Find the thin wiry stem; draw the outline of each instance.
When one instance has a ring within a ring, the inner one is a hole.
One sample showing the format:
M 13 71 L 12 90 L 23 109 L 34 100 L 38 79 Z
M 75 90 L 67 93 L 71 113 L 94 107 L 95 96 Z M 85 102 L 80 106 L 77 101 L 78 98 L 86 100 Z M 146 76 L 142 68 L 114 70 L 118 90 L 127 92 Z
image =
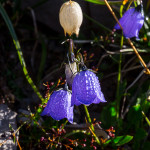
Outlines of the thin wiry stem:
M 89 130 L 90 128 L 93 135 L 95 138 L 96 142 L 100 145 L 101 145 L 101 143 L 99 139 L 96 135 L 94 130 L 94 126 L 93 126 L 89 112 L 86 105 L 84 105 L 85 112 L 87 117 L 87 119 L 90 125 L 90 126 Z
M 139 54 L 135 47 L 129 38 L 128 37 L 128 41 L 134 51 L 139 59 L 146 70 L 146 72 L 145 73 L 150 75 L 150 71 L 142 58 Z
M 120 23 L 114 12 L 111 7 L 107 1 L 108 0 L 104 0 L 104 1 L 106 4 L 106 5 L 112 14 L 115 19 L 122 30 L 123 30 L 123 28 Z
M 120 101 L 121 97 L 120 92 L 121 76 L 121 71 L 122 57 L 122 53 L 120 53 L 119 63 L 118 70 L 117 86 L 116 99 L 116 113 L 117 113 L 116 118 L 118 121 L 119 115 Z M 120 42 L 120 49 L 122 49 L 123 45 L 124 38 L 123 35 L 123 31 L 122 34 Z M 120 7 L 120 17 L 122 17 L 122 11 L 124 7 L 122 4 Z M 119 126 L 119 120 L 118 122 L 118 128 Z
M 129 38 L 127 39 L 130 45 L 139 59 L 142 64 L 146 70 L 145 73 L 150 75 L 150 71 L 147 66 L 143 59 L 142 58 L 139 54 L 135 47 Z M 108 0 L 104 0 L 104 1 L 106 4 L 106 5 L 112 14 L 115 19 L 122 30 L 123 30 L 123 28 L 119 22 L 119 21 L 111 7 L 107 1 Z

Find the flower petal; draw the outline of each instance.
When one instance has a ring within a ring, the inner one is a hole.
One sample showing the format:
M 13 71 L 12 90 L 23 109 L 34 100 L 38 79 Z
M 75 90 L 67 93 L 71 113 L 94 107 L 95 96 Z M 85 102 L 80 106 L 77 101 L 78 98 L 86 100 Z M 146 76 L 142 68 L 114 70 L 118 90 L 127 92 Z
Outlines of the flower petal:
M 88 71 L 82 71 L 77 75 L 79 75 L 78 82 L 77 80 L 78 84 L 77 93 L 76 91 L 77 98 L 79 102 L 87 105 L 92 103 L 96 97 L 95 90 L 95 84 L 93 76 L 93 74 L 96 75 L 90 71 L 86 70 Z
M 64 118 L 67 118 L 72 124 L 73 120 L 73 107 L 71 107 L 71 93 L 65 90 L 61 90 L 57 91 L 54 91 L 52 95 L 51 95 L 46 107 L 45 108 L 42 113 L 41 115 L 43 116 L 44 115 L 50 116 L 54 119 L 56 120 L 60 120 Z
M 92 103 L 106 102 L 102 92 L 101 91 L 101 90 L 98 78 L 93 72 L 86 70 L 87 71 L 82 71 L 78 73 L 75 77 L 73 81 L 72 88 L 72 97 L 71 102 L 72 100 L 72 106 L 73 104 L 78 105 L 83 104 L 88 105 Z
M 123 33 L 126 38 L 138 37 L 139 32 L 143 25 L 144 21 L 144 16 L 139 10 L 138 12 L 136 8 L 131 8 L 125 12 L 123 16 L 119 21 L 121 25 L 123 28 Z M 120 29 L 120 27 L 117 23 L 114 28 L 116 29 Z

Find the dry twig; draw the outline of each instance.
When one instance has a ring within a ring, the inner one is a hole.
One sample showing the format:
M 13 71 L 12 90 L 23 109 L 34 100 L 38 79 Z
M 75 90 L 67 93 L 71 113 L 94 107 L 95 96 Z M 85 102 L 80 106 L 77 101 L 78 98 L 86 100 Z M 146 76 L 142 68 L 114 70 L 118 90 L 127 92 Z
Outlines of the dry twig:
M 131 99 L 125 110 L 124 112 L 124 109 L 126 100 L 126 96 L 124 96 L 123 103 L 121 111 L 121 118 L 123 119 L 127 112 L 128 112 L 129 108 L 133 102 L 134 100 L 132 97 L 132 101 Z M 144 73 L 145 69 L 144 68 L 141 72 L 133 82 L 126 88 L 125 92 L 126 94 L 128 90 L 135 85 L 136 82 L 141 78 Z M 150 66 L 150 62 L 146 65 L 149 67 Z
M 139 59 L 145 69 L 146 69 L 145 73 L 149 75 L 150 75 L 150 71 L 142 58 L 139 54 L 135 47 L 129 38 L 127 39 L 130 45 Z M 111 7 L 107 1 L 108 0 L 104 0 L 104 1 L 106 4 L 106 5 L 112 14 L 115 19 L 122 30 L 123 30 L 123 28 L 120 23 L 114 12 Z

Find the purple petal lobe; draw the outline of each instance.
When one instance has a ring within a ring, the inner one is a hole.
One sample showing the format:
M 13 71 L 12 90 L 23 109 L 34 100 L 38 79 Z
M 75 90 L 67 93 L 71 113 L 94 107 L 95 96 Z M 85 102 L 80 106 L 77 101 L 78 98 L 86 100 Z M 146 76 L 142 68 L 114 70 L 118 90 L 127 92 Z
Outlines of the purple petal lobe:
M 74 122 L 73 121 L 73 107 L 71 107 L 71 93 L 65 90 L 61 90 L 57 91 L 54 91 L 52 95 L 51 95 L 46 107 L 45 108 L 41 114 L 42 116 L 45 115 L 50 116 L 54 119 L 56 120 L 60 120 L 64 118 L 67 118 L 70 123 Z
M 77 82 L 73 82 L 72 85 L 72 94 L 73 92 L 71 99 L 71 106 L 75 105 L 78 106 L 82 104 L 82 103 L 79 102 L 76 96 L 77 95 L 76 92 L 77 92 L 76 87 L 78 87 L 78 83 Z M 75 76 L 76 78 L 77 81 L 79 76 L 78 77 L 77 75 Z
M 70 105 L 78 105 L 83 104 L 88 105 L 92 103 L 106 102 L 102 92 L 101 91 L 101 90 L 98 78 L 93 72 L 86 70 L 87 71 L 82 71 L 78 73 L 75 77 L 73 81 L 72 88 L 72 100 L 71 98 L 72 104 Z
M 123 16 L 119 21 L 121 25 L 123 28 L 123 33 L 126 38 L 138 37 L 139 32 L 143 25 L 144 21 L 144 16 L 139 10 L 138 12 L 135 8 L 131 8 L 129 9 L 125 12 Z M 120 29 L 120 27 L 117 23 L 114 28 L 116 29 Z

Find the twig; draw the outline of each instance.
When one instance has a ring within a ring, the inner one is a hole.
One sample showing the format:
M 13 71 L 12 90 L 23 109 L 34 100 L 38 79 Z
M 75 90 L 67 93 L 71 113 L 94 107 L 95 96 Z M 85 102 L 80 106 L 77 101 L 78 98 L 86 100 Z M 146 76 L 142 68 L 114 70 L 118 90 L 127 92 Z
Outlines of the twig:
M 127 39 L 129 43 L 133 49 L 139 59 L 146 70 L 146 72 L 145 73 L 150 75 L 150 71 L 142 58 L 139 54 L 135 47 L 129 38 Z
M 21 126 L 19 126 L 17 130 L 12 133 L 13 136 L 15 136 L 17 132 L 21 129 L 21 127 L 27 123 L 28 122 L 24 122 Z M 8 140 L 12 137 L 8 137 L 8 138 L 1 143 L 0 142 L 0 147 L 8 141 L 6 140 Z
M 102 46 L 100 47 L 106 51 L 106 54 L 105 54 L 101 56 L 97 65 L 97 67 L 99 67 L 103 59 L 107 56 L 114 55 L 122 53 L 123 54 L 128 54 L 129 55 L 134 53 L 135 52 L 131 49 L 122 49 L 118 51 L 112 52 L 113 51 L 109 51 Z M 139 52 L 141 53 L 145 53 L 148 51 L 144 50 L 141 50 L 140 48 Z M 128 62 L 127 61 L 127 63 L 128 63 Z
M 150 70 L 149 70 L 141 56 L 139 54 L 135 47 L 129 38 L 127 39 L 130 45 L 139 59 L 142 64 L 146 70 L 145 73 L 150 75 Z M 123 29 L 123 28 L 120 23 L 114 12 L 111 7 L 107 1 L 108 0 L 104 0 L 106 4 L 106 5 L 110 11 L 117 22 L 121 29 L 122 31 Z
M 108 0 L 104 0 L 104 1 L 106 4 L 106 5 L 112 14 L 115 19 L 122 30 L 123 30 L 123 28 L 120 23 L 114 12 L 111 7 L 107 1 Z
M 17 142 L 19 149 L 22 150 L 22 149 L 19 142 L 14 133 L 11 135 L 13 135 Z
M 131 99 L 124 112 L 124 108 L 126 100 L 126 95 L 123 100 L 123 103 L 121 111 L 121 118 L 123 119 L 129 110 L 129 108 L 133 102 L 134 100 L 135 95 L 132 99 Z M 144 68 L 141 72 L 133 82 L 129 85 L 125 91 L 126 94 L 128 90 L 139 80 L 144 73 L 145 69 Z M 135 96 L 136 94 L 137 96 L 138 91 L 137 89 Z M 150 66 L 150 62 L 149 62 L 147 66 Z M 140 89 L 140 84 L 139 87 Z
M 129 64 L 134 60 L 136 56 L 133 57 L 127 61 L 125 65 L 124 65 L 122 69 L 125 69 L 128 65 Z
M 92 40 L 73 40 L 74 43 L 80 44 L 84 44 L 88 43 L 92 44 L 96 41 Z
M 128 72 L 133 70 L 138 69 L 142 67 L 141 65 L 137 65 L 139 66 L 135 66 L 121 71 L 121 73 Z M 104 80 L 110 77 L 118 74 L 118 72 L 113 72 L 115 73 L 112 73 L 104 77 L 103 80 Z

